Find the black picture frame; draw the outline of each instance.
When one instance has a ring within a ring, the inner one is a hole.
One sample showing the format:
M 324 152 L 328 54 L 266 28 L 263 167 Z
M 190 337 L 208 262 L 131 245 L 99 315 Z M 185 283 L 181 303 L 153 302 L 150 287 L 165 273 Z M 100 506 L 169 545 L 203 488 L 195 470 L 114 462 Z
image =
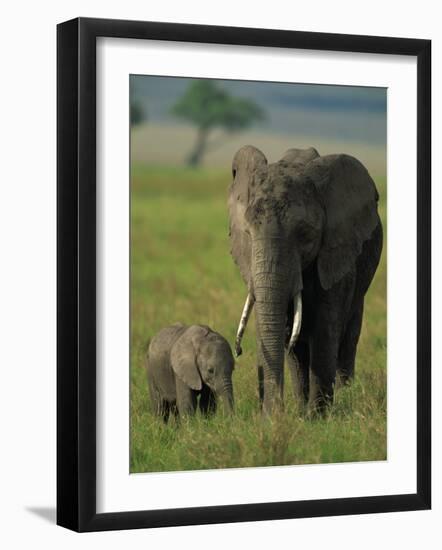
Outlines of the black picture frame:
M 57 179 L 58 183 L 57 212 L 57 449 L 57 523 L 76 532 L 281 519 L 430 509 L 431 504 L 431 256 L 431 41 L 405 38 L 346 35 L 263 29 L 80 18 L 59 24 L 57 30 Z M 108 37 L 317 50 L 401 55 L 417 57 L 417 410 L 417 493 L 354 498 L 249 504 L 109 513 L 96 513 L 96 212 L 96 37 Z

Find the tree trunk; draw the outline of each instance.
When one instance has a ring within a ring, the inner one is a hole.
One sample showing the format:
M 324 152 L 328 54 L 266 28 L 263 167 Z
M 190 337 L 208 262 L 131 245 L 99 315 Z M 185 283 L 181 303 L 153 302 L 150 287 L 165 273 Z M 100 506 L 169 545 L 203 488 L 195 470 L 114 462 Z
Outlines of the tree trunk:
M 206 151 L 207 145 L 207 141 L 209 132 L 209 128 L 203 128 L 199 127 L 196 140 L 193 150 L 188 157 L 187 162 L 188 165 L 194 167 L 198 166 L 201 162 L 202 158 Z

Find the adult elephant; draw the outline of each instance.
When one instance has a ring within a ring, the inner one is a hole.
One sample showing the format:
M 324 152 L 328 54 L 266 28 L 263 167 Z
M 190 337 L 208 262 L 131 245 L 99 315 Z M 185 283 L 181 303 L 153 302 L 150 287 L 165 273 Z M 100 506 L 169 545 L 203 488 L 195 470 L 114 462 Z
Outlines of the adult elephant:
M 378 266 L 382 248 L 382 227 L 377 208 L 378 192 L 366 168 L 356 159 L 345 154 L 320 156 L 315 149 L 289 149 L 277 163 L 269 164 L 263 153 L 253 146 L 245 146 L 236 153 L 232 167 L 233 180 L 229 194 L 231 253 L 248 288 L 248 294 L 238 330 L 235 351 L 238 356 L 241 352 L 241 341 L 251 310 L 255 307 L 259 393 L 264 412 L 269 413 L 283 400 L 284 350 L 299 398 L 317 410 L 322 410 L 332 401 L 336 376 L 339 370 L 345 380 L 352 378 L 363 313 L 364 297 Z

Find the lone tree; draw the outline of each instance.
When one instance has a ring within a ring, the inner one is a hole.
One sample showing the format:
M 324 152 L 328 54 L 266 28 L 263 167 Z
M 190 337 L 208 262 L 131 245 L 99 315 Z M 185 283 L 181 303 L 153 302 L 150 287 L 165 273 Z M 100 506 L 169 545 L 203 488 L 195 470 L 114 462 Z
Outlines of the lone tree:
M 197 127 L 197 135 L 194 147 L 187 159 L 188 165 L 197 166 L 206 152 L 217 144 L 209 142 L 210 133 L 217 128 L 231 133 L 243 130 L 255 122 L 264 118 L 264 111 L 254 102 L 247 99 L 234 97 L 210 80 L 197 80 L 190 85 L 185 93 L 171 109 L 174 114 L 189 121 Z

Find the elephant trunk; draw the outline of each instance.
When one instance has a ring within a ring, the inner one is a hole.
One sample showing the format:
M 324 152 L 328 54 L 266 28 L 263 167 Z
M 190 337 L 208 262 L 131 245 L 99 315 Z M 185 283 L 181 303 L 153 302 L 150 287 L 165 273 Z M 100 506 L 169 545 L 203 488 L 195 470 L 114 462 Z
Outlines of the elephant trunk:
M 220 388 L 218 388 L 217 394 L 220 398 L 223 403 L 225 411 L 229 413 L 233 413 L 234 404 L 233 387 L 231 379 L 225 379 L 222 383 Z
M 281 241 L 259 241 L 252 247 L 254 259 L 253 286 L 255 301 L 255 313 L 257 332 L 257 347 L 258 365 L 263 371 L 264 392 L 263 407 L 265 413 L 269 414 L 276 406 L 282 406 L 283 390 L 284 358 L 284 348 L 288 301 L 291 297 L 290 273 L 288 269 L 286 251 L 281 249 Z

